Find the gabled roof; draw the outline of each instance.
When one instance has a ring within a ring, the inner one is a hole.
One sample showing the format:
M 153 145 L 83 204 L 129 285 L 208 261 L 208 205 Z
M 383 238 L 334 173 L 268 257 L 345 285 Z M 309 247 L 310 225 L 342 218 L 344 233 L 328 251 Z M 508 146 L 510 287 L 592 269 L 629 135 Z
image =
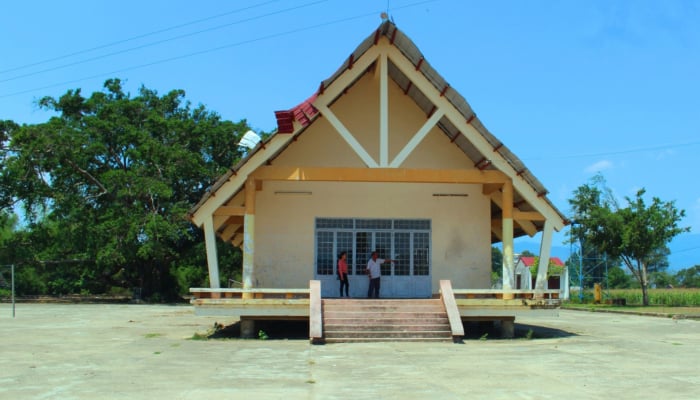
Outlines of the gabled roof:
M 525 196 L 516 189 L 513 200 L 515 210 L 523 212 L 538 211 L 533 207 L 531 199 L 536 198 L 545 203 L 559 218 L 554 224 L 556 231 L 568 223 L 568 219 L 546 198 L 547 191 L 540 181 L 529 171 L 521 160 L 513 153 L 485 127 L 467 102 L 428 62 L 413 42 L 390 21 L 385 21 L 356 48 L 334 74 L 322 82 L 316 92 L 308 99 L 291 109 L 276 112 L 278 127 L 277 132 L 250 151 L 248 155 L 214 184 L 197 205 L 190 210 L 191 217 L 226 183 L 232 181 L 233 177 L 245 166 L 246 170 L 255 168 L 266 163 L 271 163 L 286 147 L 294 137 L 302 134 L 320 114 L 313 104 L 315 99 L 355 65 L 358 60 L 384 37 L 395 47 L 432 86 L 441 98 L 446 99 L 450 104 L 464 119 L 489 145 L 488 151 L 481 150 L 447 118 L 441 118 L 437 125 L 450 141 L 459 147 L 473 163 L 474 167 L 483 170 L 502 170 L 504 167 L 511 170 L 509 174 L 513 180 L 522 180 L 533 194 Z M 388 75 L 427 115 L 431 115 L 435 106 L 428 96 L 399 68 L 390 62 L 388 68 Z M 532 234 L 533 230 L 540 231 L 544 228 L 544 221 L 532 221 L 529 232 L 515 225 L 514 237 Z M 499 216 L 501 212 L 500 205 L 492 202 L 491 209 L 492 219 Z M 259 152 L 269 146 L 274 147 L 273 151 L 260 156 Z M 240 191 L 243 186 L 241 182 L 238 187 L 232 193 Z M 254 160 L 257 165 L 246 165 Z M 498 242 L 497 238 L 493 237 L 492 242 Z M 498 161 L 500 165 L 495 165 L 494 161 Z
M 520 261 L 528 268 L 536 264 L 535 263 L 536 257 L 535 257 L 524 256 L 519 258 L 519 262 Z M 550 260 L 550 264 L 552 265 L 559 266 L 563 266 L 565 265 L 561 259 L 557 257 L 551 257 Z

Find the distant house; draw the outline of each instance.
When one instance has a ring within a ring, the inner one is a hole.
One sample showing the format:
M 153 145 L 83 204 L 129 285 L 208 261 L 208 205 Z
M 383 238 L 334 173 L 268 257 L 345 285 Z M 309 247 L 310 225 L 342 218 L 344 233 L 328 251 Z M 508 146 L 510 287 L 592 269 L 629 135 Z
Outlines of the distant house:
M 550 257 L 549 268 L 547 279 L 544 282 L 544 289 L 548 290 L 555 289 L 559 289 L 563 299 L 568 297 L 568 270 L 564 262 L 559 257 Z M 534 288 L 537 276 L 533 273 L 536 269 L 537 257 L 522 256 L 517 258 L 515 266 L 515 289 L 530 290 Z

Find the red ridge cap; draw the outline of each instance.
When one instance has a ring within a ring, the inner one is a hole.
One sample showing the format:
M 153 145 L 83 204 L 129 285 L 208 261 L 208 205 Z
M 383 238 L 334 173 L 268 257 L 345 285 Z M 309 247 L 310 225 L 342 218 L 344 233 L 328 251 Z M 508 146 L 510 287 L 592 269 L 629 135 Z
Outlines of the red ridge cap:
M 307 126 L 311 123 L 311 119 L 319 112 L 312 104 L 315 100 L 318 94 L 316 93 L 290 110 L 276 111 L 275 114 L 278 126 L 278 133 L 288 134 L 294 132 L 294 121 L 298 122 L 303 126 Z

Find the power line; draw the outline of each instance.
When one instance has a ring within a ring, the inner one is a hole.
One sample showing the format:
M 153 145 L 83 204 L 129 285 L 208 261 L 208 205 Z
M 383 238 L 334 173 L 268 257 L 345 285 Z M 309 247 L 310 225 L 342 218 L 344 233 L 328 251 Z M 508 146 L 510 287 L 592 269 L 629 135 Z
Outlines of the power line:
M 5 98 L 51 88 L 106 76 L 114 76 L 114 74 L 146 67 L 195 56 L 218 51 L 229 48 L 284 36 L 349 21 L 377 15 L 377 11 L 373 11 L 346 18 L 339 19 L 323 23 L 260 37 L 220 46 L 200 51 L 185 54 L 138 65 L 127 67 L 109 72 L 97 74 L 89 76 L 44 86 L 21 91 L 0 95 L 0 98 Z M 437 1 L 438 0 L 425 0 L 412 3 L 399 7 L 394 8 L 394 10 L 406 9 L 420 5 Z
M 680 253 L 684 252 L 689 251 L 700 249 L 700 246 L 695 246 L 697 247 L 693 247 L 679 250 L 675 250 L 674 249 L 673 254 Z
M 596 157 L 616 155 L 636 153 L 667 149 L 691 146 L 699 145 L 700 141 L 694 141 L 685 143 L 661 145 L 637 148 L 606 152 L 577 154 L 561 155 L 549 155 L 541 157 L 523 157 L 523 161 L 547 160 L 562 159 L 585 158 L 592 158 Z
M 125 49 L 93 57 L 86 59 L 65 64 L 4 79 L 0 80 L 0 83 L 7 82 L 61 69 L 117 55 L 126 53 L 137 50 L 196 35 L 220 29 L 242 23 L 248 22 L 291 11 L 329 1 L 327 0 L 318 0 L 312 2 L 260 15 L 205 29 L 164 39 Z
M 52 58 L 23 65 L 0 71 L 0 74 L 2 74 L 40 65 L 59 60 L 105 48 L 112 47 L 116 45 L 125 43 L 136 40 L 188 26 L 233 14 L 263 6 L 272 3 L 280 1 L 281 0 L 271 0 L 265 2 L 231 11 L 199 19 L 162 29 L 105 44 Z

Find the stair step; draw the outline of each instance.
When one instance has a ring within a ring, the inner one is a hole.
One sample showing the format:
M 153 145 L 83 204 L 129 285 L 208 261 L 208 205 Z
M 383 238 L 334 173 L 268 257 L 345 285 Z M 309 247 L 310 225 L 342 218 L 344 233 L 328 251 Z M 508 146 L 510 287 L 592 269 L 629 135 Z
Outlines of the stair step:
M 400 324 L 388 325 L 384 324 L 380 325 L 370 325 L 364 324 L 360 325 L 338 324 L 327 324 L 324 328 L 325 332 L 350 331 L 385 331 L 408 332 L 433 331 L 449 331 L 450 329 L 449 324 Z
M 404 307 L 392 306 L 388 307 L 376 306 L 328 306 L 324 305 L 322 310 L 329 312 L 331 311 L 368 312 L 380 311 L 385 312 L 389 311 L 408 312 L 444 312 L 444 307 L 438 306 L 420 306 Z
M 385 337 L 383 338 L 326 338 L 325 341 L 327 343 L 363 343 L 386 342 L 441 342 L 452 342 L 452 338 L 443 337 L 427 338 L 419 338 L 403 337 L 399 338 L 395 337 Z
M 453 340 L 448 317 L 441 300 L 436 299 L 322 299 L 324 339 L 329 343 L 348 342 L 399 341 L 434 341 L 447 342 Z
M 324 325 L 354 325 L 358 326 L 367 325 L 391 325 L 395 324 L 402 325 L 441 324 L 448 325 L 450 320 L 446 317 L 414 318 L 379 318 L 366 315 L 361 317 L 349 317 L 347 318 L 342 316 L 335 318 L 324 318 Z
M 365 313 L 367 312 L 349 312 L 327 311 L 323 312 L 324 319 L 341 318 L 362 318 L 385 319 L 412 319 L 435 318 L 447 318 L 447 314 L 444 312 L 439 313 L 423 312 L 403 312 L 399 311 L 377 312 Z
M 446 338 L 451 337 L 451 331 L 440 330 L 438 331 L 420 331 L 418 332 L 414 331 L 408 332 L 386 331 L 333 331 L 325 332 L 324 335 L 327 338 Z

